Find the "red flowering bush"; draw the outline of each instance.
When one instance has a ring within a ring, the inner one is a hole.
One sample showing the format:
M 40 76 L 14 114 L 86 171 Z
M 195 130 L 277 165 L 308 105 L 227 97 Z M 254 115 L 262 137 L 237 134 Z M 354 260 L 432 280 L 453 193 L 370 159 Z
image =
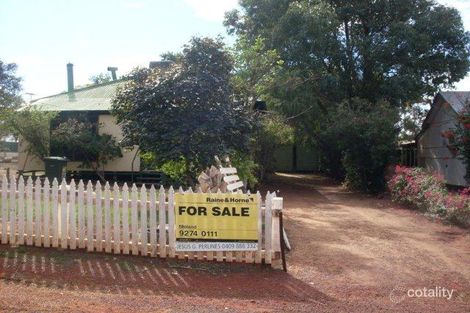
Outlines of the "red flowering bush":
M 460 193 L 453 193 L 448 191 L 443 178 L 436 174 L 430 173 L 420 168 L 410 168 L 397 166 L 394 175 L 388 182 L 388 186 L 394 201 L 405 204 L 433 216 L 442 218 L 452 223 L 467 227 L 470 226 L 470 188 L 463 189 Z
M 449 139 L 449 143 L 452 139 L 452 144 L 455 150 L 455 155 L 460 159 L 466 164 L 466 178 L 470 183 L 470 106 L 459 113 L 458 118 L 459 123 L 456 124 L 456 127 L 453 132 L 453 138 Z

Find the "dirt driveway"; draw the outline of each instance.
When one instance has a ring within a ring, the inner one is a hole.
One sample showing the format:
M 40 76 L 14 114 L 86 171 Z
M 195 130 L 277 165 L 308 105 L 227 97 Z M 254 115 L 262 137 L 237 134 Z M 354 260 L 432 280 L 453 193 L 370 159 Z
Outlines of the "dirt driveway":
M 45 312 L 309 312 L 470 312 L 470 235 L 468 231 L 430 221 L 419 214 L 400 208 L 386 200 L 349 193 L 327 179 L 313 175 L 276 175 L 266 189 L 278 190 L 285 199 L 285 223 L 293 248 L 288 257 L 289 274 L 254 265 L 238 265 L 159 260 L 140 257 L 118 256 L 71 251 L 20 247 L 15 249 L 0 245 L 0 310 L 8 312 L 28 311 Z M 452 299 L 406 296 L 409 290 L 415 291 L 436 288 L 453 290 Z

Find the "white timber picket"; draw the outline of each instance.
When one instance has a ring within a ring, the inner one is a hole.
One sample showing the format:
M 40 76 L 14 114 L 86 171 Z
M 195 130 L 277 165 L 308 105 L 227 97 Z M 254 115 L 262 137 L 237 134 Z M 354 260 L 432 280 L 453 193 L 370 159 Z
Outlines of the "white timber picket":
M 16 221 L 17 217 L 16 216 L 16 181 L 14 176 L 12 175 L 10 179 L 10 213 L 10 244 L 15 245 L 16 243 L 16 227 L 17 229 Z
M 149 218 L 150 240 L 150 244 L 151 248 L 150 255 L 152 256 L 156 256 L 157 254 L 157 214 L 156 209 L 157 211 L 156 196 L 156 191 L 153 185 L 153 183 L 150 188 L 150 193 L 149 202 L 150 200 L 149 209 Z
M 125 183 L 122 189 L 122 196 L 123 202 L 122 209 L 123 237 L 123 253 L 125 254 L 129 254 L 129 243 L 130 239 L 129 234 L 129 219 L 128 198 L 128 187 L 126 183 Z
M 263 238 L 263 217 L 264 217 L 262 209 L 262 198 L 260 193 L 259 190 L 256 194 L 256 197 L 258 205 L 258 248 L 255 254 L 255 263 L 261 263 L 262 259 Z
M 95 186 L 96 198 L 96 217 L 95 221 L 96 237 L 96 251 L 101 252 L 103 251 L 103 220 L 102 199 L 102 187 L 100 182 L 98 181 Z
M 253 263 L 254 259 L 254 252 L 252 251 L 245 251 L 244 253 L 244 257 L 243 259 L 245 263 Z M 254 195 L 252 195 L 250 190 L 247 190 L 247 195 L 251 198 L 256 196 Z M 251 212 L 250 213 L 251 215 Z M 258 219 L 258 216 L 257 217 Z
M 272 246 L 272 252 L 273 262 L 275 259 L 276 264 L 272 263 L 278 267 L 281 259 L 280 256 L 281 249 L 280 232 L 280 220 L 279 216 L 282 211 L 283 203 L 283 198 L 277 197 L 275 193 L 272 199 L 272 234 L 271 238 Z
M 108 182 L 106 182 L 104 189 L 104 220 L 105 242 L 105 251 L 106 253 L 110 253 L 112 252 L 111 223 L 111 219 L 110 198 L 110 186 Z
M 84 185 L 83 180 L 80 180 L 78 185 L 77 202 L 77 206 L 78 228 L 78 247 L 82 249 L 83 248 L 85 248 L 85 218 L 84 197 Z
M 146 256 L 148 251 L 148 237 L 147 216 L 147 190 L 144 183 L 141 187 L 140 198 L 140 214 L 141 220 L 140 231 L 141 251 L 141 255 Z
M 70 249 L 75 250 L 76 248 L 77 241 L 76 220 L 76 186 L 74 181 L 72 178 L 69 188 L 69 203 L 68 212 L 69 234 L 69 238 L 70 236 L 69 243 Z
M 52 245 L 55 249 L 56 248 L 58 247 L 59 239 L 59 232 L 58 213 L 59 208 L 58 199 L 58 182 L 56 178 L 54 178 L 52 185 Z
M 67 185 L 65 179 L 62 179 L 62 181 L 60 187 L 60 244 L 61 248 L 66 249 L 67 249 L 68 240 L 67 209 L 68 205 L 67 200 Z
M 31 177 L 27 178 L 26 192 L 26 241 L 27 245 L 32 245 L 33 243 L 33 182 Z
M 25 195 L 24 190 L 25 192 L 24 180 L 23 176 L 20 176 L 18 180 L 18 244 L 22 246 L 25 242 L 24 238 L 25 234 L 25 209 L 24 204 L 25 206 L 25 200 L 24 202 Z
M 50 205 L 50 183 L 47 177 L 46 176 L 44 183 L 44 199 L 43 220 L 43 227 L 44 243 L 44 247 L 50 247 L 50 223 L 51 219 L 50 212 L 51 214 Z
M 167 252 L 166 246 L 167 238 L 167 219 L 165 203 L 165 191 L 163 187 L 164 186 L 160 186 L 159 193 L 158 210 L 159 216 L 158 214 L 159 228 L 159 256 L 162 258 L 166 258 Z
M 6 175 L 3 175 L 2 180 L 2 206 L 1 210 L 2 226 L 2 230 L 1 243 L 3 244 L 7 244 L 8 242 L 7 232 L 8 210 L 8 179 Z
M 265 230 L 264 236 L 265 242 L 265 263 L 267 264 L 271 264 L 272 256 L 272 202 L 273 194 L 269 193 L 269 191 L 267 192 L 265 203 L 265 218 L 264 216 Z
M 227 185 L 227 190 L 232 191 L 234 191 L 244 186 L 243 182 L 239 181 L 237 182 L 231 183 Z
M 42 196 L 43 192 L 41 183 L 41 179 L 38 177 L 35 182 L 34 193 L 35 204 L 34 211 L 34 215 L 33 219 L 34 223 L 34 245 L 37 246 L 41 246 L 42 242 Z
M 223 180 L 228 183 L 231 182 L 238 181 L 240 180 L 238 175 L 228 175 L 230 176 L 225 176 L 224 175 Z
M 184 259 L 185 257 L 185 253 L 180 251 L 176 253 L 177 258 L 180 259 Z M 180 186 L 178 190 L 178 193 L 183 194 L 184 192 L 183 188 Z M 174 226 L 172 231 L 175 232 L 176 230 L 175 231 L 175 226 Z M 174 209 L 174 201 L 173 203 L 173 211 Z M 175 242 L 175 249 L 176 247 L 176 240 Z
M 132 239 L 132 243 L 131 247 L 133 256 L 138 254 L 138 214 L 137 210 L 138 202 L 137 203 L 138 197 L 138 193 L 137 188 L 135 184 L 132 185 L 131 194 L 131 225 Z
M 73 181 L 68 186 L 64 180 L 59 186 L 56 178 L 50 186 L 47 178 L 42 185 L 40 179 L 33 181 L 30 177 L 25 184 L 24 178 L 20 176 L 17 184 L 13 176 L 9 182 L 8 177 L 3 176 L 1 193 L 2 197 L 0 214 L 1 222 L 1 243 L 22 244 L 50 247 L 49 246 L 73 249 L 85 248 L 89 251 L 104 251 L 108 253 L 158 256 L 162 258 L 170 257 L 213 260 L 229 262 L 262 263 L 270 264 L 274 267 L 280 264 L 281 241 L 279 213 L 283 206 L 283 199 L 268 191 L 264 202 L 259 192 L 252 194 L 248 191 L 247 195 L 256 197 L 258 205 L 258 251 L 175 251 L 176 242 L 174 197 L 175 191 L 171 186 L 167 193 L 162 185 L 158 191 L 152 185 L 148 191 L 144 184 L 139 189 L 133 183 L 130 196 L 128 185 L 124 184 L 121 189 L 115 182 L 111 192 L 109 183 L 105 184 L 103 192 L 100 182 L 94 189 L 92 183 L 88 181 L 86 188 L 82 180 L 77 186 Z M 178 192 L 191 194 L 195 192 L 190 188 L 185 192 L 181 187 Z M 196 193 L 202 193 L 199 188 Z
M 221 174 L 227 175 L 228 174 L 237 174 L 237 169 L 232 167 L 227 168 L 221 167 L 219 170 Z
M 121 252 L 120 245 L 121 240 L 120 237 L 121 226 L 120 223 L 121 215 L 119 202 L 120 196 L 120 192 L 118 184 L 115 182 L 113 186 L 113 241 L 114 245 L 113 250 L 114 250 L 114 254 L 118 254 Z
M 172 186 L 170 186 L 168 193 L 168 232 L 169 252 L 168 250 L 169 257 L 174 258 L 175 256 L 176 239 L 175 234 L 175 221 L 174 200 L 174 190 Z
M 88 181 L 87 188 L 87 211 L 86 209 L 87 215 L 87 223 L 86 227 L 87 231 L 87 251 L 91 252 L 94 251 L 94 215 L 93 196 L 94 198 L 93 191 L 93 187 L 91 181 Z

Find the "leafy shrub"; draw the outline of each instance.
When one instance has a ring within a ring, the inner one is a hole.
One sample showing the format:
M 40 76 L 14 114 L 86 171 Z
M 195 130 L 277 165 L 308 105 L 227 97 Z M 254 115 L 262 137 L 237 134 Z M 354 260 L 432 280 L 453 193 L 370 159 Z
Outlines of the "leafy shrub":
M 398 130 L 395 125 L 398 118 L 397 111 L 385 102 L 372 104 L 362 99 L 357 98 L 352 101 L 343 103 L 329 114 L 328 119 L 318 132 L 317 137 L 317 143 L 323 155 L 322 163 L 326 168 L 326 172 L 338 179 L 344 179 L 347 186 L 352 189 L 374 193 L 384 190 L 386 185 L 384 175 L 387 165 L 392 162 L 395 151 L 395 141 Z
M 166 162 L 158 168 L 164 175 L 162 178 L 162 183 L 165 185 L 182 186 L 186 187 L 192 184 L 186 180 L 187 176 L 187 167 L 186 169 L 187 164 L 186 160 L 182 157 L 178 160 L 171 160 Z
M 294 131 L 292 127 L 285 122 L 285 118 L 277 114 L 265 114 L 261 113 L 259 116 L 257 128 L 254 137 L 255 144 L 254 151 L 254 157 L 257 164 L 257 175 L 260 180 L 263 180 L 265 174 L 273 172 L 274 162 L 273 154 L 279 146 L 293 143 L 294 139 Z
M 258 165 L 249 154 L 244 154 L 236 152 L 230 155 L 230 159 L 233 167 L 237 168 L 237 173 L 241 180 L 247 183 L 248 188 L 254 189 L 258 182 L 258 178 L 256 175 L 256 170 L 258 169 Z
M 454 150 L 457 155 L 458 153 L 458 158 L 462 160 L 466 165 L 466 175 L 465 177 L 468 182 L 470 182 L 470 107 L 460 112 L 458 118 L 459 123 L 456 124 L 455 130 L 450 130 L 446 132 L 447 137 L 451 144 L 449 148 Z
M 432 216 L 436 216 L 455 224 L 466 227 L 470 226 L 470 188 L 465 189 L 458 193 L 449 192 L 446 187 L 444 179 L 440 176 L 434 173 L 430 173 L 420 168 L 410 168 L 397 166 L 393 177 L 389 180 L 388 185 L 393 200 L 424 212 Z

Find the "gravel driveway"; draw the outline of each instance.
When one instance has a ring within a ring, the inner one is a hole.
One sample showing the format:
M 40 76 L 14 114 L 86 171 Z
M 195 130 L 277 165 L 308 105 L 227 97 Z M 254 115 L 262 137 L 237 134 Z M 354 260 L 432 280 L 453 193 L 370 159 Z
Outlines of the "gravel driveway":
M 29 311 L 44 312 L 364 312 L 470 312 L 470 231 L 430 221 L 420 214 L 401 208 L 387 200 L 350 193 L 322 176 L 279 174 L 263 189 L 278 190 L 285 200 L 285 224 L 293 249 L 288 256 L 288 274 L 262 266 L 207 263 L 203 262 L 165 261 L 141 257 L 119 256 L 73 251 L 21 247 L 14 249 L 0 244 L 0 310 L 7 312 Z M 452 298 L 430 297 L 430 290 L 439 291 L 442 297 L 444 288 L 452 292 Z

